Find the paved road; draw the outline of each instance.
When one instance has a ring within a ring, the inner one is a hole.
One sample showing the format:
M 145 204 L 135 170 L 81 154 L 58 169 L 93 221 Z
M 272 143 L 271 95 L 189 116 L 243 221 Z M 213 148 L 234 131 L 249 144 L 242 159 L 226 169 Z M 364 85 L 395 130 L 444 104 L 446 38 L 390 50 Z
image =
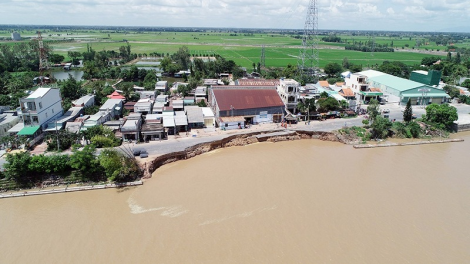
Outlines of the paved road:
M 148 143 L 142 143 L 138 144 L 132 143 L 125 143 L 119 148 L 123 151 L 131 153 L 134 148 L 145 149 L 151 155 L 161 155 L 177 151 L 182 151 L 191 146 L 216 140 L 220 140 L 227 137 L 238 134 L 243 134 L 248 132 L 281 130 L 294 130 L 319 131 L 329 132 L 340 129 L 346 126 L 363 126 L 362 121 L 366 118 L 363 116 L 359 116 L 354 118 L 335 119 L 323 121 L 311 121 L 309 125 L 304 122 L 300 122 L 285 129 L 280 127 L 279 124 L 270 124 L 254 125 L 248 129 L 223 131 L 218 129 L 210 131 L 202 129 L 198 131 L 196 137 L 183 135 L 177 137 L 169 135 L 169 139 L 160 141 L 152 141 Z M 390 120 L 402 121 L 404 107 L 394 103 L 384 105 L 379 106 L 381 110 L 386 109 L 390 109 Z M 456 104 L 451 104 L 457 108 L 459 115 L 459 119 L 470 124 L 470 105 Z M 421 106 L 413 106 L 413 113 L 418 117 L 425 113 L 425 109 Z M 6 161 L 0 157 L 0 168 Z

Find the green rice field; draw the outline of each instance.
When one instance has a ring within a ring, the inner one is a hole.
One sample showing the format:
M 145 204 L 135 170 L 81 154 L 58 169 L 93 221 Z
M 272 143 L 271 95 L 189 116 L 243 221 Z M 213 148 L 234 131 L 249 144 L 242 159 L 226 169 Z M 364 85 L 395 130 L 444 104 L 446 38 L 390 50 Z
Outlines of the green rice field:
M 261 34 L 251 34 L 210 31 L 202 32 L 126 32 L 87 30 L 76 30 L 68 32 L 43 31 L 42 35 L 45 41 L 69 39 L 73 38 L 73 41 L 58 43 L 51 43 L 54 52 L 66 56 L 68 51 L 86 51 L 87 43 L 95 50 L 118 50 L 121 45 L 128 45 L 123 41 L 128 41 L 134 54 L 148 54 L 153 52 L 164 53 L 174 53 L 183 45 L 187 46 L 192 54 L 200 55 L 211 54 L 218 54 L 244 67 L 251 68 L 253 63 L 260 62 L 262 45 L 265 45 L 265 59 L 267 67 L 284 67 L 289 64 L 296 64 L 300 53 L 301 45 L 301 39 L 296 39 L 288 35 L 267 33 Z M 410 49 L 415 46 L 417 39 L 428 45 L 420 46 L 420 50 L 430 49 L 443 51 L 445 47 L 426 42 L 423 38 L 415 37 L 405 37 L 376 37 L 374 41 L 378 44 L 393 43 L 394 47 L 400 49 L 406 45 L 410 47 L 406 52 L 383 53 L 381 52 L 367 53 L 355 51 L 344 50 L 345 43 L 332 43 L 320 42 L 319 56 L 320 60 L 320 67 L 324 67 L 327 63 L 334 62 L 341 63 L 346 56 L 351 63 L 365 66 L 379 64 L 385 61 L 400 61 L 409 65 L 419 64 L 423 57 L 436 56 L 417 52 Z M 345 36 L 337 35 L 348 42 L 359 41 L 365 42 L 372 39 L 367 36 Z M 22 38 L 32 38 L 36 36 L 34 31 L 20 31 Z M 470 42 L 457 43 L 455 46 L 470 47 Z M 0 37 L 10 37 L 10 32 L 0 31 Z M 12 41 L 4 43 L 12 44 Z

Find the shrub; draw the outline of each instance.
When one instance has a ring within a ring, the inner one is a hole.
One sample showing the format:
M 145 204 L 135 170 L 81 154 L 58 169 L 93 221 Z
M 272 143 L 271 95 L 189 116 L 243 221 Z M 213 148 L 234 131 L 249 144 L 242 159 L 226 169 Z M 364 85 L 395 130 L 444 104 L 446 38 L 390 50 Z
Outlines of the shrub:
M 98 148 L 114 147 L 117 146 L 116 141 L 111 138 L 101 135 L 97 135 L 92 138 L 91 139 L 91 143 L 97 147 Z

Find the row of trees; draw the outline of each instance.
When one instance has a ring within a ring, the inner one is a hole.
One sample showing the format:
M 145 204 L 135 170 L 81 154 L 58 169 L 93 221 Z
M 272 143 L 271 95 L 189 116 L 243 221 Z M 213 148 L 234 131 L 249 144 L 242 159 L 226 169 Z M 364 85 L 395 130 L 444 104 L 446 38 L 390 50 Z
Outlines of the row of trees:
M 74 149 L 73 155 L 37 155 L 33 156 L 28 152 L 9 154 L 5 157 L 7 162 L 4 166 L 5 170 L 2 175 L 8 180 L 15 181 L 19 187 L 31 187 L 53 175 L 58 176 L 63 176 L 75 173 L 84 181 L 101 181 L 106 180 L 120 182 L 131 181 L 143 175 L 135 159 L 132 155 L 113 149 L 105 149 L 97 156 L 95 145 L 87 145 L 82 150 Z
M 408 101 L 403 114 L 403 122 L 391 122 L 389 119 L 382 116 L 379 109 L 379 104 L 377 100 L 372 99 L 367 109 L 369 117 L 368 120 L 364 120 L 363 123 L 371 128 L 371 138 L 378 139 L 386 139 L 389 135 L 394 134 L 400 137 L 413 138 L 419 138 L 425 133 L 424 129 L 431 131 L 442 131 L 438 133 L 441 134 L 453 130 L 453 124 L 458 118 L 457 109 L 454 107 L 447 104 L 431 104 L 426 107 L 426 114 L 419 120 L 423 123 L 421 124 L 414 120 L 413 112 L 411 105 L 411 101 Z

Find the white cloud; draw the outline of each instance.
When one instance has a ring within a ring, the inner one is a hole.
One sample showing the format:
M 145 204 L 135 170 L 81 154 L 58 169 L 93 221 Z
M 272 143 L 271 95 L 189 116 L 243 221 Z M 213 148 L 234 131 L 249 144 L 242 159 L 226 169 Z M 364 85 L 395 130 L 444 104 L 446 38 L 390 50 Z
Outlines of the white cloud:
M 265 28 L 303 28 L 307 7 L 309 0 L 285 0 L 281 1 L 267 0 L 178 0 L 76 0 L 70 1 L 48 0 L 4 0 L 0 9 L 1 24 L 52 24 L 97 25 L 149 26 L 238 27 Z M 468 13 L 470 13 L 470 0 L 461 1 L 457 0 L 394 0 L 390 1 L 382 0 L 318 0 L 319 29 L 421 30 L 425 31 L 468 24 Z M 451 17 L 452 19 L 444 20 L 436 17 Z

